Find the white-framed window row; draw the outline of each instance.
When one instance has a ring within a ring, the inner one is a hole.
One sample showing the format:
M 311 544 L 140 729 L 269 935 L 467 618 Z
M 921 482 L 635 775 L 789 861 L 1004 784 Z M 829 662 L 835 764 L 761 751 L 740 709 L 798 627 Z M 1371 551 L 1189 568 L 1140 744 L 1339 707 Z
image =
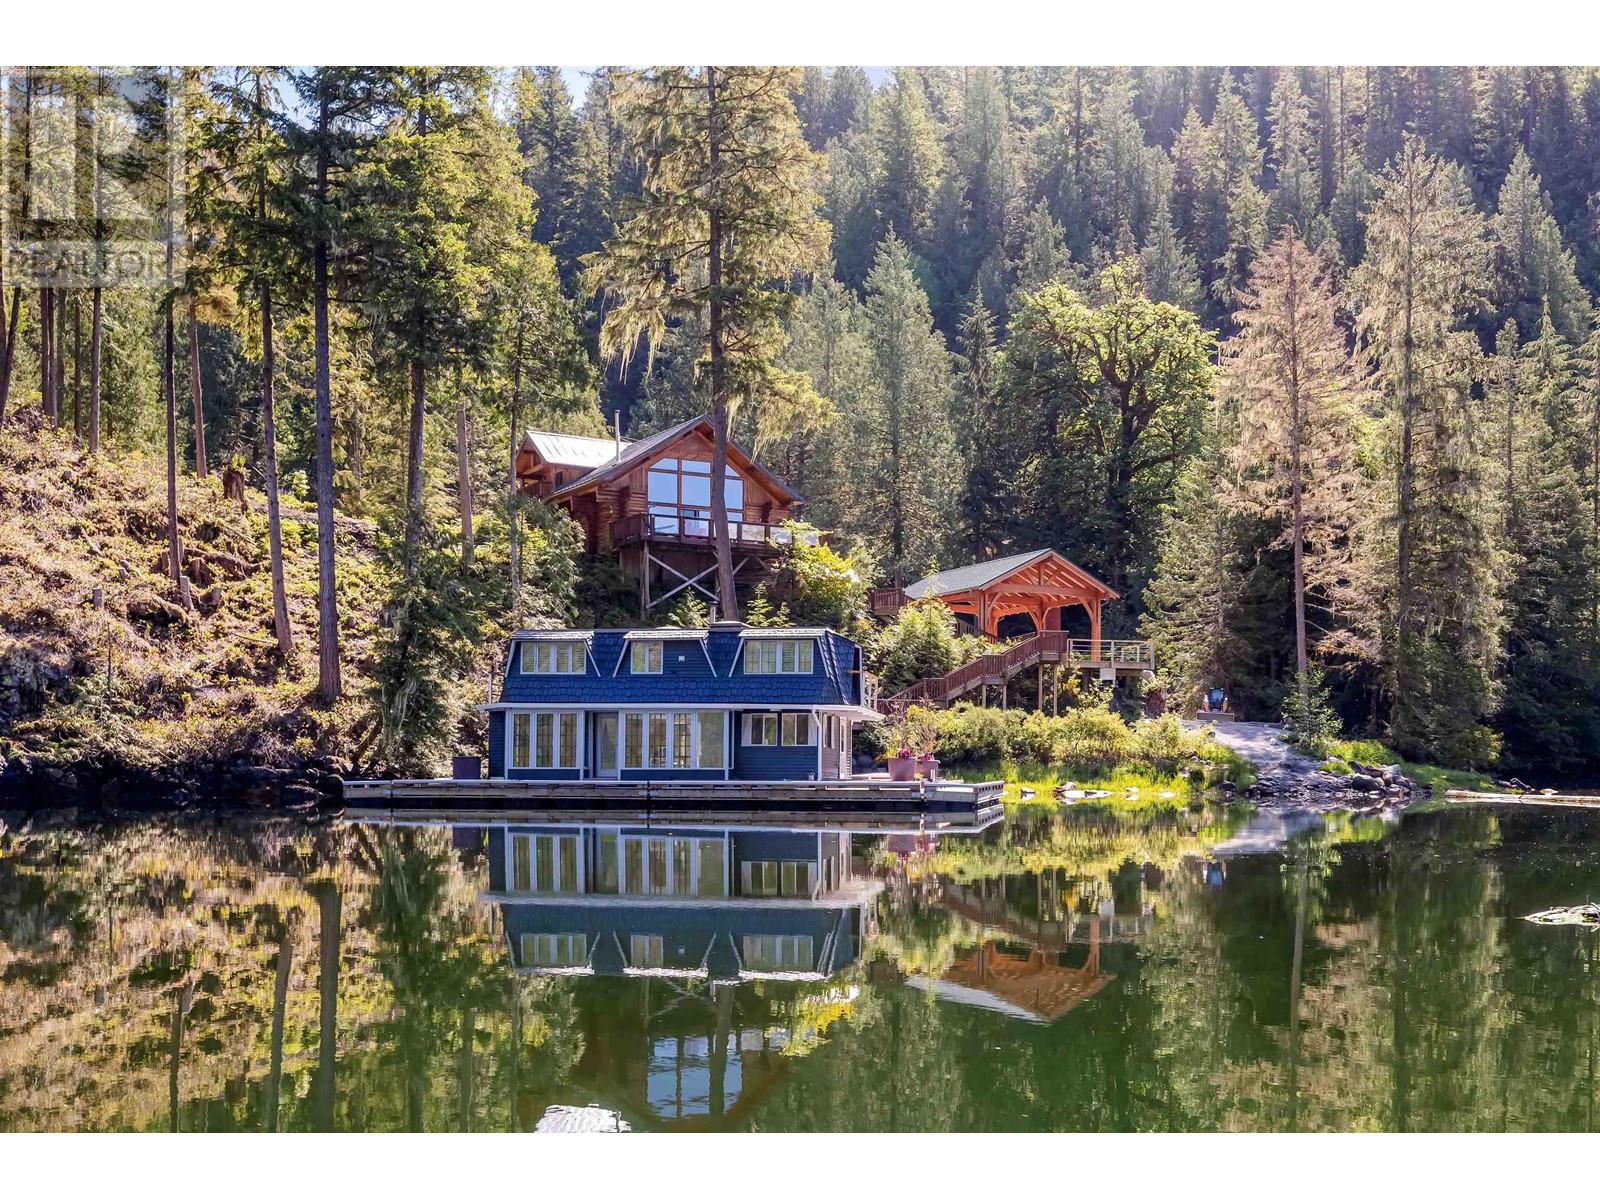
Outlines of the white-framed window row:
M 519 938 L 520 966 L 557 969 L 581 969 L 589 965 L 588 938 L 583 932 L 567 933 L 522 933 Z
M 506 878 L 509 892 L 518 894 L 579 895 L 586 891 L 586 873 L 582 842 L 579 833 L 512 833 L 507 838 Z
M 786 639 L 764 638 L 745 640 L 743 650 L 744 674 L 811 674 L 813 670 L 815 640 L 808 638 Z
M 624 711 L 618 723 L 620 745 L 618 759 L 623 770 L 662 769 L 720 771 L 727 775 L 729 768 L 727 737 L 727 713 L 721 709 Z
M 591 891 L 608 895 L 723 898 L 729 895 L 730 846 L 725 834 L 684 836 L 624 834 L 617 830 L 599 830 L 594 835 L 594 870 Z
M 740 863 L 740 895 L 748 897 L 815 899 L 819 880 L 815 863 L 807 860 L 745 860 Z
M 580 769 L 584 759 L 584 713 L 577 710 L 509 710 L 507 714 L 506 746 L 507 762 L 511 769 Z
M 744 745 L 752 747 L 798 747 L 817 745 L 816 719 L 809 711 L 793 712 L 753 712 L 745 714 Z
M 519 673 L 524 674 L 585 674 L 587 665 L 587 642 L 582 639 L 526 639 L 519 642 Z
M 756 972 L 809 972 L 815 969 L 814 943 L 810 935 L 746 935 L 742 936 L 740 949 L 741 965 L 744 970 Z

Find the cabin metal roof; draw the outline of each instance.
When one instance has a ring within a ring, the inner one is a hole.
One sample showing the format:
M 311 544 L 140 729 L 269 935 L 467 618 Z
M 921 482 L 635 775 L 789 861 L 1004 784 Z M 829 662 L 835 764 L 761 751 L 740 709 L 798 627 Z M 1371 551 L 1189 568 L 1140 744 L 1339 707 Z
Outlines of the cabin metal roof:
M 617 440 L 613 438 L 600 438 L 556 433 L 538 430 L 527 430 L 524 438 L 545 462 L 557 466 L 578 467 L 588 470 L 610 463 L 617 455 Z M 623 438 L 622 445 L 624 454 L 633 443 Z

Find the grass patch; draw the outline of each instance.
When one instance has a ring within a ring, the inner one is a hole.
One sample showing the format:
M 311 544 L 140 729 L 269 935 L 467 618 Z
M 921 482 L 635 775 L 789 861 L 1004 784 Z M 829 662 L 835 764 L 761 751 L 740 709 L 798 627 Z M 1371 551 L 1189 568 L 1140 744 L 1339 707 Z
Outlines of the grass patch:
M 1404 776 L 1427 787 L 1436 794 L 1449 790 L 1493 791 L 1495 787 L 1493 780 L 1483 772 L 1416 763 L 1405 760 L 1391 748 L 1373 739 L 1350 739 L 1337 741 L 1333 744 L 1332 757 L 1324 766 L 1335 773 L 1349 773 L 1351 763 L 1368 766 L 1399 766 Z

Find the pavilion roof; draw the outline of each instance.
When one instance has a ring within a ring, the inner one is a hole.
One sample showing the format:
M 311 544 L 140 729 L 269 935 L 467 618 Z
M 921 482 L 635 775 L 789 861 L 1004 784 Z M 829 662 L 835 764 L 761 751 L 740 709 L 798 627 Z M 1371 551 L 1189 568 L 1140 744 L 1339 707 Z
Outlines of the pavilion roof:
M 908 599 L 924 599 L 986 588 L 1025 568 L 1044 564 L 1057 568 L 1063 580 L 1062 592 L 1077 594 L 1086 592 L 1104 599 L 1116 599 L 1118 594 L 1095 577 L 1052 549 L 1046 548 L 940 571 L 908 585 L 903 590 Z

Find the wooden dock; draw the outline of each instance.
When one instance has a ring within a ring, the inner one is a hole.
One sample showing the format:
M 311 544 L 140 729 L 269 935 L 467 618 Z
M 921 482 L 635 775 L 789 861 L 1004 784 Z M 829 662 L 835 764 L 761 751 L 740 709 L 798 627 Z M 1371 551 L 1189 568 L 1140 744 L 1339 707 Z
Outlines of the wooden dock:
M 687 825 L 709 824 L 822 825 L 865 832 L 928 831 L 977 832 L 1002 819 L 1003 780 L 979 783 L 867 780 L 764 782 L 574 781 L 413 779 L 344 782 L 345 816 L 353 820 L 494 822 L 612 822 Z

